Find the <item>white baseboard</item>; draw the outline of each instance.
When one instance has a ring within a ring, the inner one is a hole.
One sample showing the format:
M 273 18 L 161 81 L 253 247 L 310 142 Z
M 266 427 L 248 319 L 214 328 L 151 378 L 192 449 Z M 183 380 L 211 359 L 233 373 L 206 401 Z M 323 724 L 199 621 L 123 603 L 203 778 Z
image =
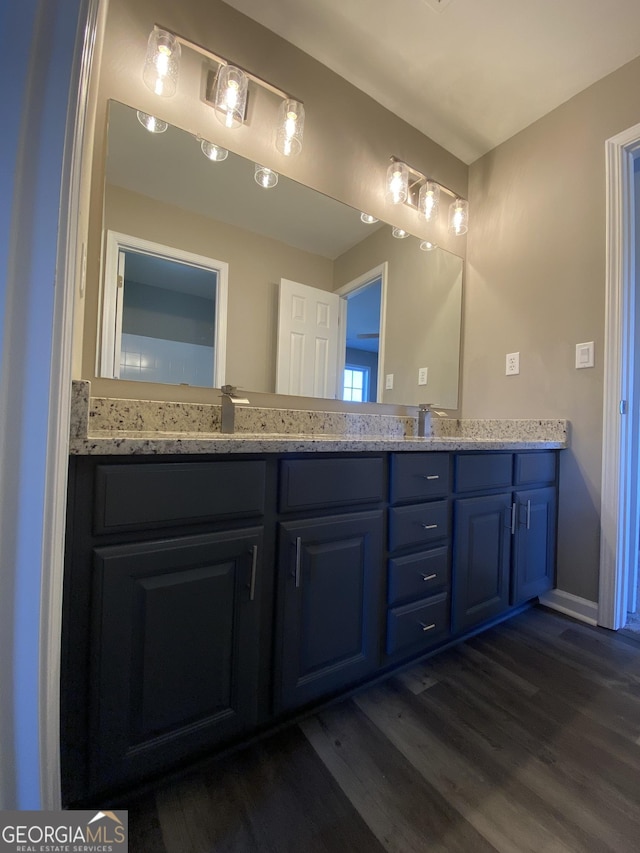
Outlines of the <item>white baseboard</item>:
M 598 614 L 598 603 L 583 598 L 558 589 L 554 589 L 539 596 L 539 600 L 541 604 L 570 616 L 576 619 L 594 626 L 598 624 L 597 620 Z

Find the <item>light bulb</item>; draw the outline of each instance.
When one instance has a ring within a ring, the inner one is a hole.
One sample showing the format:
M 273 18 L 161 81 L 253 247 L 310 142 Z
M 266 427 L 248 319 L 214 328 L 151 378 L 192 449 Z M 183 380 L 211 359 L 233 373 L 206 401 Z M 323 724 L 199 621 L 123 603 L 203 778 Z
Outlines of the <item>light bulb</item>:
M 434 181 L 426 181 L 420 188 L 418 204 L 419 214 L 419 218 L 428 221 L 434 221 L 437 217 L 439 208 L 440 190 L 440 185 Z
M 457 197 L 451 204 L 449 208 L 449 232 L 457 236 L 466 233 L 468 230 L 469 204 L 466 200 Z
M 244 123 L 248 82 L 246 75 L 241 69 L 228 65 L 221 65 L 218 70 L 214 87 L 213 104 L 216 115 L 220 122 L 228 128 L 238 127 Z
M 419 248 L 424 251 L 431 251 L 437 248 L 437 244 L 427 240 L 423 240 L 420 244 Z
M 279 110 L 278 127 L 276 137 L 276 148 L 286 156 L 295 156 L 301 152 L 304 127 L 304 109 L 303 104 L 292 99 L 286 99 L 281 104 Z
M 386 200 L 393 204 L 399 204 L 405 202 L 408 196 L 408 168 L 406 164 L 394 161 L 388 168 L 387 173 L 387 179 Z
M 400 239 L 406 238 L 410 236 L 408 231 L 398 227 L 393 227 L 392 232 L 393 237 Z
M 149 37 L 143 72 L 143 79 L 146 85 L 154 94 L 164 97 L 169 97 L 175 94 L 177 86 L 181 53 L 181 46 L 176 37 L 170 32 L 154 28 Z
M 137 115 L 138 120 L 143 127 L 150 132 L 158 134 L 166 131 L 168 127 L 168 123 L 167 122 L 156 117 L 138 110 Z
M 208 159 L 215 162 L 219 162 L 225 160 L 229 154 L 228 150 L 208 141 L 203 139 L 201 142 L 201 150 Z
M 372 215 L 362 212 L 360 215 L 361 221 L 366 224 L 373 224 L 379 221 L 377 218 Z
M 255 175 L 254 173 L 255 181 L 262 187 L 267 188 L 271 188 L 277 185 L 279 177 L 277 173 L 270 169 L 259 164 L 255 164 Z

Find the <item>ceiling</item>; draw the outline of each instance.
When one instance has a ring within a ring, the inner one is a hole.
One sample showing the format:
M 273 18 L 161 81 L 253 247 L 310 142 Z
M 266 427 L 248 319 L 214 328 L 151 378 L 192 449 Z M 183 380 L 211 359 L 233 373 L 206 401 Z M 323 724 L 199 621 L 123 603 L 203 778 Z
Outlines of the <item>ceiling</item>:
M 226 3 L 293 43 L 467 163 L 473 161 L 593 83 L 640 55 L 640 0 L 268 0 L 225 0 Z

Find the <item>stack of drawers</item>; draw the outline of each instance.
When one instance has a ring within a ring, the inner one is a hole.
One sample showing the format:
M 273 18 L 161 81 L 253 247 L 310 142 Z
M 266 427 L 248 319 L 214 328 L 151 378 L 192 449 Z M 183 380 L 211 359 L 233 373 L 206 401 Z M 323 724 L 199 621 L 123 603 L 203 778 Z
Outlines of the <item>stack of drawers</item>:
M 446 453 L 392 454 L 391 467 L 389 521 L 386 654 L 393 658 L 418 652 L 442 641 L 450 632 L 450 504 L 449 499 L 451 475 L 450 455 Z

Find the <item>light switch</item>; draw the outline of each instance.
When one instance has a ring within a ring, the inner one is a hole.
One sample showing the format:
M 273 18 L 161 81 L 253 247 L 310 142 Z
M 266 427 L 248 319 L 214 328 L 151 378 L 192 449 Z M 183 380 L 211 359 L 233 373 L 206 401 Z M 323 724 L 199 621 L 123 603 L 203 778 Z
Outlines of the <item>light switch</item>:
M 594 367 L 595 363 L 594 350 L 594 343 L 592 340 L 591 342 L 587 342 L 576 344 L 576 359 L 575 366 L 577 369 L 581 368 Z
M 386 376 L 385 389 L 389 390 L 393 389 L 394 378 L 394 374 L 387 374 Z

